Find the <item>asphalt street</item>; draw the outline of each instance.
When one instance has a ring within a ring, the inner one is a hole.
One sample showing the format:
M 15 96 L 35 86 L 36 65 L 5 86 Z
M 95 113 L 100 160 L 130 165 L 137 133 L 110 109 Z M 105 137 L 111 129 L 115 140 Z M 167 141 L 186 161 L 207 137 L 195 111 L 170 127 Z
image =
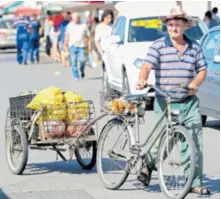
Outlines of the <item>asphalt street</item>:
M 52 63 L 47 57 L 42 55 L 41 63 L 39 64 L 25 66 L 16 64 L 16 54 L 12 51 L 0 51 L 0 66 L 1 70 L 0 77 L 0 122 L 1 126 L 0 137 L 0 199 L 7 198 L 17 199 L 36 198 L 49 198 L 55 199 L 59 198 L 88 199 L 138 199 L 155 198 L 160 199 L 165 197 L 161 193 L 156 173 L 154 173 L 149 188 L 144 188 L 132 175 L 127 181 L 119 190 L 115 191 L 106 190 L 103 186 L 96 169 L 89 171 L 82 170 L 75 159 L 71 162 L 67 163 L 60 160 L 56 161 L 56 154 L 52 151 L 38 151 L 30 150 L 28 164 L 22 176 L 12 175 L 8 168 L 5 155 L 4 142 L 4 125 L 6 117 L 6 112 L 9 105 L 8 97 L 16 96 L 24 89 L 46 88 L 50 86 L 56 86 L 60 88 L 64 91 L 75 91 L 81 94 L 85 100 L 90 99 L 95 103 L 98 116 L 99 114 L 99 91 L 101 91 L 101 82 L 102 72 L 101 68 L 93 69 L 86 67 L 86 78 L 83 80 L 75 81 L 72 76 L 70 68 L 64 68 L 58 63 Z M 204 185 L 210 188 L 213 194 L 211 198 L 220 198 L 220 122 L 210 117 L 204 129 Z M 148 131 L 154 122 L 154 113 L 151 111 L 146 113 L 146 124 L 142 133 L 141 137 L 146 138 Z M 199 198 L 193 194 L 188 194 L 188 199 Z M 105 121 L 99 121 L 99 129 L 101 129 Z

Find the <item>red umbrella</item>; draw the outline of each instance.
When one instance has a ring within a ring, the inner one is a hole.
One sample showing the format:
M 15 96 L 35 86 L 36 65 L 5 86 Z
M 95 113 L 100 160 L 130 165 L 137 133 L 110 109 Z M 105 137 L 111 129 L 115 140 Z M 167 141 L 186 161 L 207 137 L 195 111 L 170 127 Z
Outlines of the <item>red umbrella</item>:
M 33 14 L 37 15 L 41 14 L 41 10 L 36 8 L 32 8 L 22 7 L 18 7 L 15 12 L 15 15 L 18 16 L 21 14 L 26 15 L 35 15 Z

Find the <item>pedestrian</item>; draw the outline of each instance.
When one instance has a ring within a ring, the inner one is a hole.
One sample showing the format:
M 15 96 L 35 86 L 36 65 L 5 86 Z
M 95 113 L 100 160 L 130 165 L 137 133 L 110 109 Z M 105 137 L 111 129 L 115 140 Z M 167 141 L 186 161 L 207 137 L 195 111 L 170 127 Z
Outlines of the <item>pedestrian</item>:
M 39 34 L 40 30 L 40 25 L 38 21 L 37 20 L 36 15 L 32 15 L 30 18 L 30 24 L 29 28 L 31 32 L 30 31 L 29 44 L 30 58 L 30 62 L 33 63 L 35 62 L 35 59 L 38 64 L 39 62 L 39 48 L 40 44 L 39 42 L 40 38 Z
M 184 33 L 184 31 L 192 27 L 196 24 L 192 18 L 188 16 L 181 9 L 176 10 L 172 9 L 171 12 L 163 21 L 166 25 L 168 30 L 168 35 L 154 42 L 149 48 L 139 74 L 139 80 L 137 85 L 137 89 L 140 90 L 144 88 L 146 84 L 150 73 L 152 69 L 155 69 L 156 85 L 163 92 L 168 91 L 172 88 L 184 84 L 191 88 L 190 92 L 181 88 L 176 96 L 173 92 L 170 93 L 172 98 L 172 107 L 180 110 L 180 122 L 186 127 L 196 146 L 196 169 L 194 179 L 192 183 L 191 192 L 201 195 L 210 195 L 210 190 L 202 187 L 203 173 L 203 140 L 201 116 L 199 109 L 199 100 L 196 94 L 200 85 L 203 83 L 206 77 L 207 65 L 203 53 L 203 51 L 199 44 L 195 41 L 190 40 Z M 151 173 L 155 166 L 156 154 L 157 147 L 155 145 L 147 155 L 147 164 L 142 171 L 142 175 L 146 177 L 146 179 L 150 179 Z M 154 105 L 154 111 L 158 119 L 166 108 L 166 99 L 160 93 L 156 93 Z M 189 172 L 189 164 L 187 160 L 182 166 L 187 176 Z M 182 143 L 182 150 L 187 147 L 185 142 Z M 186 155 L 185 152 L 181 152 L 182 159 Z
M 212 10 L 212 18 L 217 21 L 218 24 L 220 24 L 220 19 L 218 15 L 218 8 L 216 7 L 215 6 Z
M 28 20 L 27 21 L 24 15 L 20 15 L 19 19 L 13 23 L 13 28 L 14 26 L 17 30 L 16 31 L 16 39 L 17 57 L 17 61 L 20 65 L 21 64 L 27 65 L 28 54 L 29 46 L 29 34 L 28 29 L 30 24 Z
M 91 29 L 91 36 L 92 50 L 93 60 L 92 67 L 94 68 L 99 65 L 99 61 L 100 55 L 99 57 L 99 52 L 95 43 L 95 31 L 97 27 L 97 26 L 99 23 L 99 19 L 98 17 L 94 17 L 93 24 L 92 22 Z
M 102 22 L 98 25 L 97 26 L 95 32 L 95 42 L 97 49 L 100 54 L 101 57 L 103 58 L 104 53 L 105 49 L 105 40 L 111 35 L 113 20 L 114 22 L 114 15 L 112 10 L 105 10 L 102 15 L 102 19 L 101 20 Z
M 55 21 L 51 21 L 50 25 L 51 27 L 49 37 L 50 35 L 51 47 L 51 53 L 50 51 L 51 59 L 54 60 L 55 62 L 59 62 L 60 60 L 58 49 L 58 39 L 59 35 L 58 26 L 57 28 L 54 22 Z
M 205 14 L 204 21 L 208 28 L 209 29 L 213 28 L 214 27 L 219 25 L 217 21 L 216 20 L 212 18 L 212 12 L 211 11 L 207 11 Z
M 87 44 L 86 43 L 86 39 L 88 42 L 88 51 L 91 51 L 91 44 L 90 33 L 87 25 L 86 24 L 82 24 L 80 18 L 79 14 L 76 12 L 72 14 L 72 21 L 68 24 L 65 35 L 65 48 L 69 48 L 71 66 L 72 68 L 72 72 L 75 80 L 79 80 L 79 76 L 77 64 L 77 61 L 81 62 L 80 63 L 81 78 L 85 78 L 85 67 L 86 59 L 85 52 Z
M 60 52 L 61 61 L 63 65 L 64 66 L 65 66 L 65 62 L 64 47 L 65 34 L 67 26 L 69 23 L 71 19 L 71 14 L 70 12 L 66 12 L 65 14 L 64 12 L 64 21 L 61 22 L 59 26 L 59 36 L 58 40 L 59 44 L 59 54 Z
M 45 51 L 48 56 L 50 56 L 51 52 L 51 46 L 52 46 L 50 38 L 50 34 L 51 30 L 50 30 L 52 25 L 51 16 L 51 12 L 49 11 L 47 11 L 47 15 L 44 23 L 44 33 L 46 45 L 45 46 Z

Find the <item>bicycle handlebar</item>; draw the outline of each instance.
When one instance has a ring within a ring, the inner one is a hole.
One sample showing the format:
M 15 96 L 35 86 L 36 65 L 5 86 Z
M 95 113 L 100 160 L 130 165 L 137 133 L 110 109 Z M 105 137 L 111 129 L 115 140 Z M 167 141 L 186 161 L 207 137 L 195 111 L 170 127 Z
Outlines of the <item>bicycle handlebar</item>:
M 154 85 L 150 84 L 147 84 L 143 87 L 145 88 L 150 87 L 154 89 L 156 91 L 161 95 L 167 98 L 168 97 L 170 96 L 168 93 L 170 90 L 168 91 L 165 90 L 166 94 L 160 89 L 158 88 Z M 185 84 L 180 84 L 180 86 L 175 87 L 171 89 L 172 91 L 172 89 L 177 88 L 182 88 L 188 91 L 193 90 L 195 89 L 190 88 L 189 85 Z

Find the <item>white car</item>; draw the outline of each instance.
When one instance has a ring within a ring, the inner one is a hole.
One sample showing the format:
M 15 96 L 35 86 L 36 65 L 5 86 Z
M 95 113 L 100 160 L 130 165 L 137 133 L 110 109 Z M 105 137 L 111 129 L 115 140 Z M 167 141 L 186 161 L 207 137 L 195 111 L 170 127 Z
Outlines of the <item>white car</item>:
M 105 92 L 109 92 L 113 90 L 119 91 L 123 94 L 139 94 L 147 92 L 148 88 L 142 91 L 136 90 L 136 84 L 138 80 L 139 69 L 133 64 L 137 58 L 143 59 L 148 50 L 149 46 L 156 40 L 166 35 L 167 31 L 166 27 L 159 18 L 163 16 L 167 16 L 168 10 L 170 10 L 172 5 L 167 2 L 159 2 L 164 5 L 159 5 L 159 3 L 151 2 L 139 3 L 134 2 L 132 3 L 120 3 L 116 7 L 120 14 L 117 19 L 113 27 L 112 33 L 108 41 L 103 59 L 104 63 L 103 90 Z M 193 28 L 187 31 L 186 34 L 190 39 L 196 40 L 200 40 L 202 37 L 208 30 L 204 23 L 197 17 L 194 17 L 198 24 Z M 155 84 L 155 75 L 154 71 L 151 71 L 148 82 L 150 84 Z M 149 91 L 149 97 L 154 97 L 154 92 Z M 158 6 L 157 10 L 154 6 Z

